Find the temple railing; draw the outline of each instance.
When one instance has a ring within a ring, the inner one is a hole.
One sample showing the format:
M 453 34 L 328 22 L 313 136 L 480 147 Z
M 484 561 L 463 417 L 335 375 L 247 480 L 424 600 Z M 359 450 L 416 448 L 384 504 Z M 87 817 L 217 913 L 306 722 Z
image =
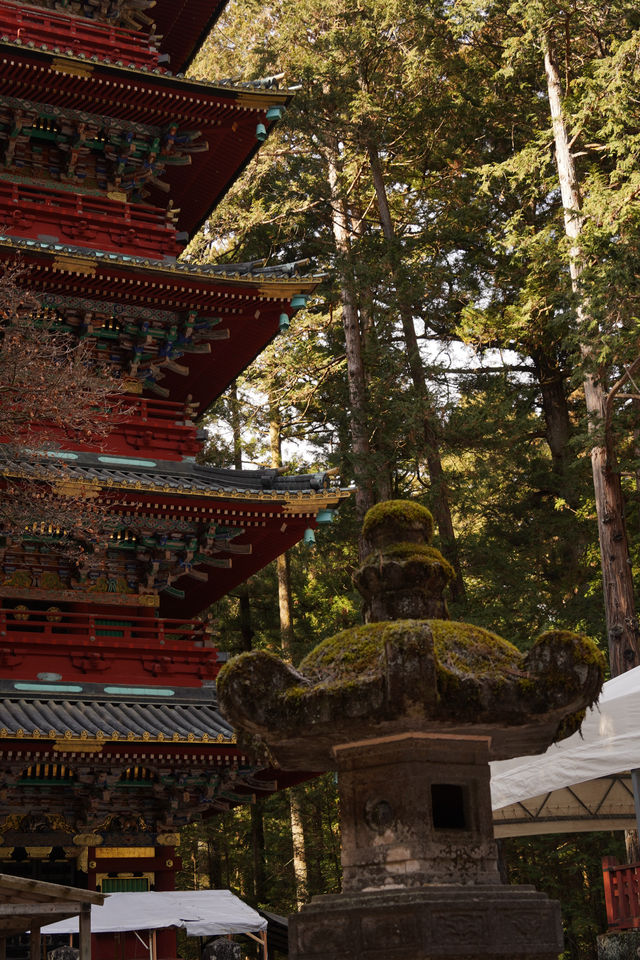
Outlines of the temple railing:
M 131 409 L 131 415 L 127 419 L 137 420 L 153 423 L 154 427 L 161 424 L 165 426 L 176 426 L 177 421 L 188 419 L 184 403 L 138 397 L 127 398 L 127 404 Z
M 640 863 L 619 865 L 615 857 L 607 856 L 602 861 L 605 898 L 608 925 L 609 929 L 618 930 L 640 928 Z
M 103 423 L 109 424 L 105 435 L 98 429 L 93 437 L 80 437 L 72 431 L 54 423 L 42 422 L 40 427 L 46 437 L 46 445 L 57 444 L 67 451 L 89 449 L 99 453 L 126 456 L 140 456 L 142 452 L 146 459 L 180 461 L 186 456 L 196 456 L 202 447 L 198 429 L 189 419 L 189 411 L 184 403 L 158 400 L 127 394 L 118 394 L 113 397 L 113 406 L 110 416 L 96 412 L 94 424 L 98 427 Z M 31 423 L 24 441 L 37 447 L 37 426 Z M 8 437 L 0 436 L 0 444 L 8 442 Z
M 60 13 L 27 6 L 18 7 L 8 3 L 0 3 L 0 39 L 6 42 L 17 42 L 45 49 L 55 53 L 75 55 L 82 54 L 89 59 L 93 56 L 103 59 L 109 58 L 126 66 L 158 68 L 159 52 L 149 41 L 149 36 L 142 32 L 105 24 L 93 23 L 89 20 Z
M 180 460 L 184 456 L 194 456 L 200 451 L 202 444 L 197 438 L 198 431 L 194 424 L 184 422 L 187 417 L 184 404 L 138 397 L 125 397 L 129 413 L 109 434 L 103 444 L 104 450 L 115 450 L 124 444 L 133 451 L 139 452 L 144 450 L 145 457 Z M 125 455 L 128 451 L 123 447 L 122 451 Z
M 169 223 L 163 210 L 142 204 L 132 204 L 115 199 L 56 189 L 44 189 L 41 184 L 15 183 L 1 181 L 0 186 L 0 223 L 10 235 L 41 240 L 46 237 L 52 242 L 157 259 L 179 255 L 183 245 L 177 240 L 175 227 Z
M 186 642 L 204 648 L 214 646 L 204 622 L 192 619 L 174 619 L 133 616 L 116 611 L 92 614 L 81 612 L 64 611 L 54 608 L 45 611 L 28 609 L 0 609 L 0 643 L 8 640 L 28 637 L 32 639 L 89 643 L 110 642 L 117 639 L 118 644 L 150 647 L 167 646 Z M 88 601 L 92 594 L 86 594 Z

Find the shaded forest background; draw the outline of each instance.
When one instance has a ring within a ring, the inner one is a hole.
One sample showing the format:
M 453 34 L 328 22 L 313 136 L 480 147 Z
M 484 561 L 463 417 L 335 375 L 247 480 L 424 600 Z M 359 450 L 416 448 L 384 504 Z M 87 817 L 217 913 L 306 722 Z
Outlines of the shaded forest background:
M 358 562 L 358 526 L 367 507 L 382 499 L 411 496 L 433 510 L 441 549 L 458 573 L 449 601 L 451 617 L 477 623 L 526 648 L 543 629 L 563 627 L 584 632 L 608 649 L 591 459 L 600 449 L 620 491 L 632 565 L 637 567 L 640 541 L 639 295 L 640 187 L 640 14 L 636 5 L 619 1 L 478 0 L 232 0 L 193 68 L 194 75 L 237 83 L 272 77 L 275 85 L 296 85 L 295 98 L 261 151 L 188 251 L 192 260 L 264 261 L 319 275 L 318 288 L 305 308 L 215 407 L 208 420 L 210 463 L 284 466 L 287 471 L 334 468 L 355 493 L 331 523 L 317 532 L 315 549 L 301 545 L 210 610 L 221 648 L 231 653 L 263 646 L 297 661 L 323 637 L 359 622 L 360 608 L 350 577 Z M 185 830 L 182 848 L 185 886 L 227 886 L 252 903 L 285 915 L 314 894 L 340 889 L 335 784 L 328 776 Z M 622 850 L 620 836 L 585 835 L 508 841 L 503 848 L 511 880 L 534 883 L 562 901 L 568 960 L 595 958 L 595 934 L 605 927 L 599 857 Z M 627 615 L 624 626 L 637 641 L 636 616 Z

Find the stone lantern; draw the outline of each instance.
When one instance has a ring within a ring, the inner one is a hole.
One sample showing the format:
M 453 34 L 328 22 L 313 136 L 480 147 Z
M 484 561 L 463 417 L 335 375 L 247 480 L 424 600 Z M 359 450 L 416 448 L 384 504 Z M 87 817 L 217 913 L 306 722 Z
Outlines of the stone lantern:
M 243 735 L 265 746 L 274 762 L 286 770 L 338 771 L 342 841 L 343 893 L 316 897 L 290 920 L 290 956 L 295 960 L 495 960 L 555 960 L 562 948 L 559 905 L 530 887 L 502 885 L 498 871 L 491 812 L 489 760 L 537 752 L 579 728 L 586 707 L 597 700 L 603 679 L 603 657 L 589 639 L 558 629 L 541 635 L 526 654 L 496 635 L 478 627 L 449 620 L 443 590 L 454 575 L 450 565 L 430 543 L 434 527 L 430 512 L 408 501 L 392 501 L 375 506 L 366 516 L 362 534 L 371 551 L 354 578 L 364 600 L 365 625 L 347 630 L 321 643 L 296 669 L 264 651 L 240 655 L 221 671 L 218 687 L 221 708 Z

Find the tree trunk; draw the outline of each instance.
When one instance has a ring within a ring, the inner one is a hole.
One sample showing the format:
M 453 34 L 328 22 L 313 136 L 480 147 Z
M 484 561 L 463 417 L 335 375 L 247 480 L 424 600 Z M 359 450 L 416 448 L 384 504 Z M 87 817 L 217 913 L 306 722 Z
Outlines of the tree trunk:
M 246 582 L 237 587 L 235 594 L 239 602 L 239 623 L 241 638 L 241 651 L 251 651 L 254 632 L 252 625 L 251 604 L 249 586 Z M 237 381 L 233 381 L 229 389 L 230 407 L 230 416 L 233 440 L 234 466 L 237 470 L 242 470 L 242 436 L 240 410 L 240 406 L 237 393 Z
M 251 825 L 253 880 L 253 897 L 256 905 L 266 901 L 266 877 L 263 808 L 263 801 L 257 798 L 251 809 Z M 239 615 L 242 651 L 251 651 L 254 632 L 252 625 L 251 599 L 248 584 L 243 582 L 237 589 L 236 593 L 240 608 Z M 240 407 L 237 394 L 237 384 L 235 380 L 230 388 L 230 404 L 231 422 L 233 437 L 234 465 L 237 470 L 242 469 L 242 441 Z
M 207 855 L 209 883 L 211 889 L 220 889 L 223 887 L 222 876 L 222 864 L 220 855 L 218 849 L 218 840 L 207 839 Z
M 230 416 L 233 440 L 234 462 L 235 469 L 242 470 L 242 434 L 241 429 L 240 406 L 237 393 L 237 381 L 233 381 L 229 389 L 230 403 Z
M 591 458 L 601 557 L 605 610 L 611 675 L 615 676 L 640 664 L 640 649 L 633 591 L 632 571 L 625 524 L 625 504 L 619 475 L 616 471 L 610 437 L 604 436 L 604 442 L 596 442 L 591 451 Z M 556 160 L 564 213 L 565 234 L 573 242 L 570 252 L 570 271 L 573 290 L 576 297 L 576 318 L 578 327 L 586 333 L 592 321 L 588 304 L 582 294 L 580 280 L 584 264 L 579 242 L 583 226 L 579 185 L 563 113 L 563 91 L 555 56 L 548 37 L 543 37 L 543 49 L 548 92 L 556 152 Z M 602 376 L 586 373 L 584 380 L 584 390 L 590 430 L 595 434 L 604 430 L 606 399 Z M 591 359 L 591 349 L 585 338 L 581 345 L 582 359 L 588 363 Z
M 299 799 L 294 790 L 289 789 L 290 818 L 293 850 L 293 863 L 296 891 L 296 900 L 299 908 L 306 902 L 308 890 L 308 878 L 301 807 Z M 289 570 L 289 566 L 284 556 L 280 556 L 277 561 L 278 583 L 278 596 L 281 646 L 284 654 L 290 659 L 292 654 L 293 624 Z M 282 465 L 281 448 L 281 418 L 272 394 L 269 398 L 270 420 L 270 448 L 271 466 L 276 469 Z
M 248 583 L 240 584 L 236 591 L 236 595 L 239 601 L 239 621 L 241 640 L 241 648 L 244 653 L 252 650 L 252 639 L 254 635 L 252 624 L 251 603 Z
M 292 659 L 294 635 L 291 612 L 290 563 L 288 554 L 281 554 L 275 560 L 278 585 L 278 596 L 280 620 L 280 633 L 283 652 L 288 659 Z M 282 426 L 280 412 L 272 394 L 269 394 L 269 423 L 270 457 L 271 467 L 276 469 L 282 467 Z
M 451 587 L 454 600 L 465 600 L 465 588 L 450 507 L 450 495 L 441 459 L 437 425 L 437 416 L 429 400 L 423 366 L 411 308 L 405 293 L 405 282 L 397 255 L 397 240 L 388 200 L 384 178 L 377 149 L 374 145 L 368 144 L 368 154 L 383 235 L 387 244 L 390 265 L 397 292 L 399 310 L 407 352 L 407 360 L 413 385 L 422 413 L 423 450 L 430 476 L 433 514 L 439 531 L 443 553 L 455 570 L 456 578 Z
M 634 418 L 637 425 L 633 431 L 634 444 L 634 453 L 636 462 L 638 465 L 635 471 L 635 494 L 636 504 L 640 503 L 640 399 L 634 399 L 632 403 L 634 411 Z M 640 520 L 640 510 L 636 522 L 636 537 L 640 532 L 640 527 L 637 522 Z
M 553 472 L 559 479 L 564 477 L 569 456 L 568 443 L 572 432 L 565 386 L 565 379 L 554 360 L 541 350 L 533 350 L 532 356 L 541 393 L 543 414 L 545 422 L 546 436 L 551 455 Z
M 349 220 L 347 208 L 339 188 L 338 177 L 338 149 L 336 144 L 326 149 L 326 155 L 331 204 L 331 223 L 339 262 L 342 317 L 345 339 L 350 410 L 350 429 L 353 454 L 354 476 L 357 488 L 355 497 L 356 515 L 359 521 L 363 519 L 366 512 L 374 503 L 373 489 L 371 480 L 367 401 L 358 310 L 352 266 L 352 257 L 348 226 Z M 362 542 L 359 549 L 362 555 L 363 547 Z
M 365 389 L 370 402 L 373 383 L 372 371 L 381 368 L 380 346 L 375 325 L 375 310 L 373 292 L 369 283 L 360 292 L 360 318 L 361 338 L 363 349 L 363 361 L 365 380 Z M 370 460 L 374 465 L 375 500 L 378 502 L 392 499 L 392 465 L 395 459 L 392 437 L 385 423 L 372 424 L 372 435 L 370 439 L 371 456 Z
M 637 830 L 633 830 L 629 829 L 624 831 L 625 837 L 626 863 L 633 864 L 640 862 L 640 841 Z
M 265 847 L 264 824 L 264 801 L 257 798 L 251 807 L 251 829 L 253 864 L 253 897 L 256 905 L 264 904 L 266 900 L 266 874 L 264 852 Z
M 289 790 L 290 812 L 293 852 L 293 862 L 296 887 L 296 901 L 299 910 L 306 903 L 308 896 L 308 876 L 302 811 L 302 807 L 299 797 L 293 788 Z

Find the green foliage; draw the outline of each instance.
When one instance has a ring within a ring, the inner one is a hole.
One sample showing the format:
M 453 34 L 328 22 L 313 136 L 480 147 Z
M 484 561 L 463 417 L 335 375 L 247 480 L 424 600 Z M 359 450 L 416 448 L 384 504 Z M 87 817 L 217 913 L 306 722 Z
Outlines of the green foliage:
M 248 805 L 217 815 L 199 824 L 185 828 L 182 832 L 179 854 L 182 858 L 182 870 L 178 878 L 179 886 L 184 889 L 227 888 L 251 904 L 286 915 L 296 910 L 293 870 L 288 790 L 274 794 L 259 804 L 264 828 L 265 881 L 262 899 L 256 897 L 256 864 L 254 849 L 252 806 Z M 326 775 L 301 786 L 293 787 L 301 803 L 305 848 L 308 865 L 308 895 L 339 891 L 341 875 L 336 787 L 333 775 Z
M 524 838 L 512 838 L 501 841 L 502 853 L 507 866 L 509 883 L 532 884 L 552 898 L 561 902 L 565 943 L 565 948 L 560 960 L 597 960 L 596 936 L 606 928 L 606 918 L 601 863 L 602 856 L 614 855 L 624 862 L 625 854 L 623 834 L 619 833 L 586 833 Z
M 301 544 L 289 551 L 294 622 L 293 659 L 296 663 L 324 637 L 360 621 L 360 599 L 351 581 L 351 571 L 357 566 L 357 553 L 354 536 L 347 532 L 351 526 L 348 516 L 340 516 L 331 525 L 316 532 L 316 546 L 313 550 Z M 252 617 L 251 623 L 253 648 L 279 651 L 281 646 L 277 601 L 277 586 L 274 564 L 252 578 L 247 583 L 250 598 Z M 237 589 L 211 607 L 220 648 L 231 653 L 238 653 L 245 649 L 241 633 L 240 610 L 240 596 Z
M 357 477 L 381 499 L 409 497 L 428 508 L 434 507 L 434 486 L 422 436 L 425 408 L 429 408 L 447 480 L 466 589 L 466 600 L 448 601 L 452 616 L 509 638 L 523 651 L 542 631 L 569 628 L 605 646 L 601 575 L 588 456 L 591 442 L 580 386 L 587 371 L 610 389 L 638 355 L 640 198 L 637 11 L 621 0 L 566 6 L 550 0 L 456 0 L 452 3 L 411 0 L 234 0 L 203 50 L 194 71 L 245 80 L 280 72 L 300 87 L 287 113 L 190 251 L 198 259 L 306 260 L 323 275 L 308 309 L 295 315 L 289 335 L 277 339 L 211 415 L 208 457 L 216 462 L 270 463 L 272 452 L 263 439 L 277 427 L 286 470 L 339 467 L 345 484 Z M 359 624 L 359 603 L 352 585 L 358 529 L 353 503 L 346 503 L 332 525 L 318 532 L 315 552 L 299 546 L 289 553 L 294 622 L 291 658 L 297 663 L 320 641 Z M 543 887 L 563 900 L 569 958 L 591 960 L 594 932 L 603 926 L 598 862 L 600 838 L 567 838 L 506 844 L 514 878 Z M 582 191 L 583 213 L 581 290 L 591 307 L 588 329 L 576 330 L 576 299 L 571 287 L 542 53 L 543 40 L 557 50 L 564 87 L 564 107 Z M 276 574 L 270 567 L 214 606 L 221 648 L 234 653 L 252 646 L 281 653 Z M 362 463 L 350 449 L 351 404 L 340 315 L 346 275 L 357 305 L 365 380 L 365 419 L 371 454 Z M 634 564 L 638 562 L 638 402 L 623 395 L 638 392 L 632 376 L 613 404 L 613 443 L 624 481 Z M 265 824 L 273 824 L 269 904 L 285 913 L 295 902 L 285 802 L 278 794 L 265 807 Z M 215 834 L 216 849 L 228 851 L 228 880 L 240 893 L 251 893 L 250 816 L 245 808 L 223 816 L 227 838 Z M 324 826 L 322 852 L 309 859 L 312 892 L 336 888 L 340 877 L 335 844 Z M 409 370 L 403 314 L 415 324 L 425 375 L 425 396 L 418 395 Z M 380 164 L 395 233 L 385 237 L 371 171 L 372 153 Z M 337 197 L 345 210 L 348 256 L 336 244 L 332 222 Z M 319 787 L 317 782 L 298 788 L 304 805 Z M 335 160 L 337 183 L 332 194 L 328 176 L 329 158 Z

